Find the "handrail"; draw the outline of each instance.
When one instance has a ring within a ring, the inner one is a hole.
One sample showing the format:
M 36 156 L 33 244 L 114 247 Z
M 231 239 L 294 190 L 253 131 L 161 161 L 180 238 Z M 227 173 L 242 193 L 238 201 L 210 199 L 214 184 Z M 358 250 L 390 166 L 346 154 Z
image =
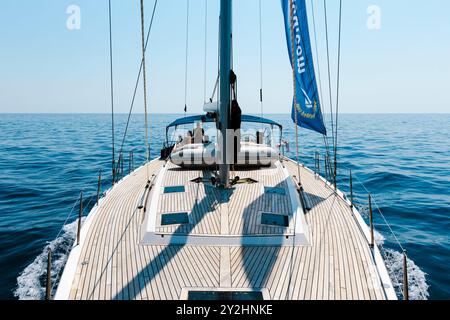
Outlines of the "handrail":
M 398 245 L 402 252 L 404 252 L 406 251 L 395 233 L 380 208 L 375 198 L 374 199 L 372 195 L 372 201 L 381 217 L 382 217 L 385 223 L 386 228 L 387 227 L 394 238 L 397 245 Z M 355 177 L 367 193 L 370 194 L 370 193 L 368 190 L 358 177 L 355 174 Z
M 350 173 L 349 178 L 350 176 L 350 182 L 349 186 L 351 203 L 355 205 L 354 196 L 355 192 L 354 191 L 354 180 L 356 180 L 362 187 L 366 193 L 370 196 L 372 204 L 373 204 L 376 210 L 383 220 L 387 228 L 388 228 L 400 250 L 404 253 L 406 250 L 401 243 L 385 216 L 380 208 L 376 199 L 357 175 L 355 175 L 351 168 L 341 163 L 341 168 L 347 169 Z M 317 159 L 317 155 L 315 155 L 314 160 L 316 163 Z M 325 174 L 328 174 L 327 170 L 325 170 Z M 327 159 L 327 155 L 323 158 Z
M 55 280 L 56 281 L 51 281 L 51 275 L 47 275 L 47 285 L 48 287 L 48 282 L 52 283 L 51 288 L 50 292 L 49 290 L 50 295 L 48 299 L 51 299 L 52 295 L 52 294 L 55 290 L 55 288 L 59 281 L 61 276 L 61 272 L 60 271 Z M 87 205 L 82 208 L 83 211 L 79 211 L 79 218 L 81 215 L 81 219 L 84 215 L 85 208 L 89 208 L 92 203 L 94 199 L 96 199 L 97 195 L 93 195 L 89 197 L 90 199 Z M 74 221 L 78 223 L 77 235 L 75 239 L 74 240 L 74 244 L 79 238 L 79 233 L 81 230 L 82 226 L 82 222 L 80 218 Z M 66 257 L 72 248 L 70 244 L 65 252 L 64 253 Z M 81 197 L 75 201 L 74 207 L 74 209 L 76 205 L 80 203 L 80 199 Z M 66 224 L 68 223 L 64 224 L 61 230 L 62 231 L 69 224 Z M 58 235 L 55 239 L 59 238 L 60 237 Z M 47 270 L 51 270 L 51 267 L 50 269 L 48 268 Z M 59 235 L 62 233 L 60 231 Z M 81 208 L 81 204 L 80 204 L 80 208 Z M 51 260 L 50 263 L 51 265 Z
M 116 174 L 114 178 L 114 184 L 124 177 L 125 154 L 128 154 L 128 165 L 129 173 L 131 173 L 134 169 L 134 164 L 135 166 L 134 159 L 134 149 L 130 149 L 132 150 L 130 151 L 121 150 L 121 151 L 118 156 L 118 160 L 115 165 L 115 170 Z
M 97 193 L 88 197 L 83 200 L 82 193 L 98 179 L 96 178 L 85 185 L 82 189 L 80 193 L 80 197 L 75 200 L 61 228 L 57 234 L 55 238 L 56 239 L 60 238 L 65 228 L 69 223 L 69 221 L 72 217 L 75 211 L 75 209 L 79 204 L 78 218 L 75 220 L 78 224 L 77 232 L 74 241 L 79 243 L 80 233 L 82 225 L 81 220 L 84 215 L 85 210 L 90 207 L 93 201 L 98 199 L 99 202 L 101 196 L 99 191 L 100 189 L 97 190 Z M 51 276 L 51 258 L 54 253 L 50 247 L 48 250 L 47 266 L 47 270 L 46 291 L 45 297 L 48 301 L 52 299 L 52 293 L 54 292 L 55 288 L 59 281 L 62 272 L 59 273 L 54 281 L 52 281 Z M 66 257 L 71 248 L 73 247 L 69 245 L 65 253 Z M 98 180 L 98 188 L 100 188 L 100 180 Z M 88 198 L 89 200 L 85 206 L 84 203 Z

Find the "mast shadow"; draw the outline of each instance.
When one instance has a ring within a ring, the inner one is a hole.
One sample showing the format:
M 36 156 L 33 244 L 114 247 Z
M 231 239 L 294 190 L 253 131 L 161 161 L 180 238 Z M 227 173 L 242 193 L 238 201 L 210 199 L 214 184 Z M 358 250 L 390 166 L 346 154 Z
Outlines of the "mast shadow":
M 277 272 L 279 270 L 274 270 L 276 263 L 280 256 L 284 241 L 285 235 L 281 234 L 278 236 L 279 242 L 270 246 L 252 247 L 240 247 L 240 252 L 242 263 L 243 275 L 246 279 L 232 279 L 234 287 L 247 286 L 256 291 L 267 289 L 267 283 L 270 276 L 273 272 Z M 288 208 L 290 209 L 289 192 L 284 195 L 279 195 L 275 194 L 271 195 L 265 194 L 259 197 L 244 210 L 243 215 L 243 230 L 248 230 L 253 227 L 250 216 L 255 214 L 255 206 L 258 211 L 270 213 L 288 213 L 286 212 L 274 212 L 273 202 L 279 203 L 282 197 L 286 197 L 289 202 Z M 259 228 L 260 233 L 267 234 L 276 230 L 275 234 L 288 229 L 285 228 L 265 226 Z M 286 180 L 275 186 L 275 188 L 282 188 L 288 191 Z M 238 269 L 232 274 L 235 276 L 240 273 Z M 292 215 L 288 220 L 290 225 L 292 221 Z M 269 197 L 269 200 L 264 197 Z
M 317 195 L 303 191 L 303 194 L 307 203 L 308 211 L 312 210 L 314 208 L 319 205 L 323 202 L 327 200 L 328 199 Z
M 152 260 L 121 289 L 119 293 L 114 296 L 112 300 L 121 300 L 125 299 L 132 300 L 137 298 L 138 293 L 142 292 L 152 280 L 156 278 L 161 271 L 168 265 L 171 260 L 175 258 L 178 254 L 186 245 L 174 244 L 170 244 L 165 246 L 162 251 L 157 254 Z M 209 214 L 213 214 L 215 210 L 214 205 L 226 200 L 231 196 L 232 190 L 228 190 L 222 191 L 208 185 L 203 184 L 205 187 L 205 196 L 200 202 L 196 200 L 196 201 L 190 215 L 194 215 L 193 223 L 188 225 L 179 225 L 173 233 L 179 235 L 177 236 L 183 235 L 187 238 L 201 221 Z M 203 177 L 207 178 L 210 173 L 209 171 L 203 171 Z M 198 199 L 198 193 L 200 186 L 198 183 L 197 190 L 196 199 Z M 138 290 L 135 289 L 137 282 L 139 286 Z
M 288 299 L 292 299 L 292 285 L 295 280 L 295 256 L 298 248 L 292 245 L 288 245 L 283 241 L 286 240 L 285 234 L 278 237 L 279 242 L 269 247 L 256 247 L 258 248 L 244 247 L 241 250 L 241 258 L 243 262 L 243 268 L 245 279 L 235 279 L 240 281 L 234 284 L 238 286 L 242 283 L 248 285 L 255 291 L 266 289 L 270 290 L 268 281 L 271 275 L 276 274 L 286 274 L 287 278 L 287 285 L 280 296 Z M 284 201 L 289 203 L 288 210 L 292 211 L 290 199 L 290 195 L 288 191 L 287 178 L 275 187 L 286 189 L 286 195 L 263 195 L 255 200 L 256 205 L 262 204 L 259 209 L 264 212 L 272 212 L 273 208 L 271 204 L 273 202 L 280 203 L 281 197 L 285 197 Z M 321 203 L 328 200 L 319 196 L 305 192 L 304 194 L 308 199 L 311 209 L 317 206 Z M 244 230 L 250 227 L 249 223 L 250 219 L 245 219 L 246 216 L 254 214 L 254 210 L 250 209 L 254 205 L 252 204 L 243 212 L 244 224 Z M 284 264 L 277 264 L 277 262 L 281 257 L 286 255 Z M 293 216 L 289 216 L 289 224 L 294 223 L 297 221 L 293 221 Z M 281 276 L 280 281 L 284 282 L 286 279 Z M 270 201 L 262 198 L 268 196 Z M 297 197 L 299 196 L 296 192 L 293 196 Z M 270 231 L 270 227 L 267 227 L 268 231 Z M 293 236 L 289 237 L 294 240 Z

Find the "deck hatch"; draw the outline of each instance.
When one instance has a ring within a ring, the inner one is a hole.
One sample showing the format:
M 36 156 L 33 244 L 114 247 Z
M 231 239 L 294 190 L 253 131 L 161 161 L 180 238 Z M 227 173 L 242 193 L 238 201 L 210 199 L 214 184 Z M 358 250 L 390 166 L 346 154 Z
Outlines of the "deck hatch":
M 222 300 L 227 301 L 225 300 L 248 301 L 259 301 L 264 300 L 263 293 L 259 291 L 239 292 L 241 291 L 189 291 L 188 296 L 188 300 L 198 301 L 198 300 L 202 301 L 213 300 Z
M 285 195 L 286 195 L 286 192 L 284 188 L 276 187 L 265 187 L 264 190 L 265 193 L 268 194 Z
M 181 213 L 177 213 L 163 214 L 161 217 L 161 225 L 164 226 L 172 225 L 189 224 L 189 219 L 188 214 L 187 212 L 183 212 Z
M 266 225 L 282 227 L 288 227 L 289 225 L 289 217 L 285 215 L 276 214 L 268 213 L 262 213 L 261 216 L 261 224 Z
M 169 186 L 164 188 L 164 192 L 165 194 L 178 193 L 184 193 L 185 191 L 185 186 Z

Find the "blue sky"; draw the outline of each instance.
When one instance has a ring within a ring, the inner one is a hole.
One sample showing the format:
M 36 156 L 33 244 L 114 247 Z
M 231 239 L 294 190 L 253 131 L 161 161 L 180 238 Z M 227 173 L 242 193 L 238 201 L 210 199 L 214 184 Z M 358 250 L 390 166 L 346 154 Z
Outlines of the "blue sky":
M 342 59 L 341 111 L 347 113 L 381 113 L 450 112 L 450 95 L 448 91 L 450 80 L 450 2 L 446 0 L 344 0 Z M 0 12 L 0 112 L 109 112 L 109 77 L 107 0 L 4 0 Z M 185 36 L 186 0 L 160 0 L 147 56 L 148 66 L 150 111 L 160 113 L 181 113 L 184 106 Z M 264 93 L 266 113 L 289 113 L 292 95 L 292 83 L 279 0 L 263 0 Z M 235 70 L 239 78 L 239 100 L 246 113 L 259 113 L 259 86 L 260 81 L 259 54 L 258 0 L 234 0 L 234 34 Z M 140 60 L 139 0 L 113 0 L 116 108 L 117 112 L 127 112 Z M 203 100 L 204 19 L 205 0 L 191 0 L 188 103 L 190 112 L 201 112 Z M 208 95 L 212 90 L 217 72 L 217 34 L 218 0 L 208 0 L 209 23 L 207 83 Z M 315 4 L 319 43 L 322 86 L 326 94 L 326 74 L 322 0 L 313 0 Z M 337 0 L 328 0 L 333 76 L 336 68 Z M 78 5 L 81 10 L 81 30 L 68 30 L 66 26 L 68 5 Z M 381 30 L 367 29 L 367 9 L 372 4 L 381 8 Z M 146 0 L 146 18 L 149 22 L 153 0 Z M 136 108 L 137 113 L 143 111 L 143 99 L 139 98 Z M 328 101 L 324 100 L 324 108 L 328 111 Z

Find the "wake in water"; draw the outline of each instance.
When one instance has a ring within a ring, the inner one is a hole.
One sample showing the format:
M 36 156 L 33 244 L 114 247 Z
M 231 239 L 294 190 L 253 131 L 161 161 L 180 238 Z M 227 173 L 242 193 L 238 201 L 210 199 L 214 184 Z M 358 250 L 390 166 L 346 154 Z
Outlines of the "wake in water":
M 78 219 L 72 223 L 64 226 L 63 231 L 61 236 L 49 243 L 30 265 L 26 267 L 17 279 L 17 287 L 13 295 L 20 300 L 41 300 L 45 299 L 47 273 L 48 251 L 50 248 L 52 251 L 52 263 L 51 267 L 52 281 L 52 293 L 54 293 L 54 289 L 57 287 L 60 275 L 67 261 L 70 250 L 72 247 L 76 237 L 78 223 Z M 85 218 L 81 219 L 83 223 Z
M 403 299 L 403 253 L 389 248 L 385 248 L 385 237 L 375 229 L 374 235 L 376 244 L 377 244 L 384 259 L 387 270 L 398 297 Z M 407 261 L 408 277 L 409 299 L 412 300 L 426 300 L 430 297 L 428 292 L 429 286 L 426 280 L 426 273 L 421 270 L 415 263 L 415 262 L 408 257 Z M 358 206 L 358 210 L 363 217 L 367 220 L 369 217 L 369 207 L 362 205 Z
M 384 247 L 385 239 L 381 233 L 375 231 L 375 240 L 382 254 L 390 277 L 398 296 L 402 298 L 403 282 L 403 254 L 397 251 Z M 408 276 L 409 300 L 426 300 L 430 297 L 428 292 L 429 286 L 426 281 L 426 274 L 416 265 L 414 261 L 408 258 L 407 262 Z

